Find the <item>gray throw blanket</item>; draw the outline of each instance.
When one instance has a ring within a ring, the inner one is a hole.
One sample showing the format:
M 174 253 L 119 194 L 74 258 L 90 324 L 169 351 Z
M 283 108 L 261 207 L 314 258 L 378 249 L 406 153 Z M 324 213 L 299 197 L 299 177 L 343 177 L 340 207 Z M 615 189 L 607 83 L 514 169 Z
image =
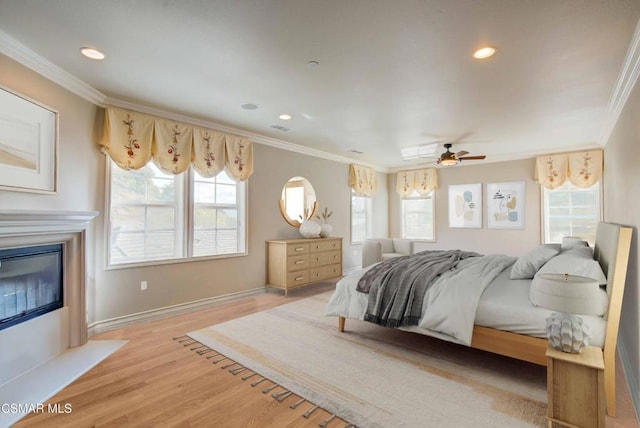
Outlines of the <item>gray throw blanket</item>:
M 357 287 L 358 291 L 369 294 L 367 310 L 364 319 L 370 322 L 389 327 L 417 325 L 422 315 L 422 305 L 426 291 L 431 284 L 440 274 L 455 267 L 459 261 L 468 257 L 480 256 L 480 254 L 459 250 L 449 250 L 445 251 L 425 251 L 409 256 L 402 256 L 383 261 L 366 272 L 359 281 Z

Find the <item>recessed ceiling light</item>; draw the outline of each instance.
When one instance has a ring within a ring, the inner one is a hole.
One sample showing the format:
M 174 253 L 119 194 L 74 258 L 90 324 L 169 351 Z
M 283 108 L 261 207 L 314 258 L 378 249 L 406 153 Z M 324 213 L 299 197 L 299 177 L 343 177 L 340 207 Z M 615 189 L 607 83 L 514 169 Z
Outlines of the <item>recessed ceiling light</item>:
M 496 48 L 489 46 L 485 47 L 483 47 L 477 50 L 473 53 L 473 57 L 477 59 L 483 59 L 488 58 L 494 55 L 496 51 Z
M 278 117 L 282 120 L 289 120 L 293 117 L 291 115 L 287 114 L 282 114 Z
M 319 66 L 319 62 L 314 60 L 312 60 L 307 63 L 308 67 L 313 68 L 315 68 Z
M 91 58 L 89 59 L 101 60 L 105 58 L 105 55 L 100 51 L 94 48 L 87 47 L 83 47 L 80 49 L 82 54 L 86 57 Z
M 251 103 L 247 103 L 242 105 L 241 104 L 241 108 L 247 110 L 257 110 L 257 105 Z

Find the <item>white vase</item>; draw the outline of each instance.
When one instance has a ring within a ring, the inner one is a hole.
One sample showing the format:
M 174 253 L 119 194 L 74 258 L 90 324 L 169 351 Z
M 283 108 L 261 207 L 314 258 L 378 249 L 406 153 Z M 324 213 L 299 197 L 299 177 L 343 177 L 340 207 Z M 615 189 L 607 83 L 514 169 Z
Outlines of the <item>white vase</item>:
M 564 313 L 553 313 L 550 317 L 546 318 L 546 332 L 550 342 L 554 348 L 563 352 L 572 353 L 581 353 L 585 346 L 588 346 L 590 337 L 586 327 L 583 322 L 582 318 L 576 315 Z
M 332 226 L 329 224 L 326 223 L 321 225 L 321 229 L 320 234 L 321 237 L 325 238 L 329 237 L 332 231 Z
M 320 237 L 321 227 L 319 224 L 312 220 L 304 220 L 299 227 L 299 231 L 301 235 L 305 238 L 316 238 Z

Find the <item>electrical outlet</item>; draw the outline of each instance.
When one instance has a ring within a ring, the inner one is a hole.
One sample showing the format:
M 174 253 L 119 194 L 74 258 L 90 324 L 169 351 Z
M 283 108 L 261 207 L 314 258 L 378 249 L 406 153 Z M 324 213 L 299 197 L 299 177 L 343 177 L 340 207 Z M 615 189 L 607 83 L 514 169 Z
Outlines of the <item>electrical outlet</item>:
M 147 281 L 141 281 L 140 286 L 142 291 L 143 290 L 147 290 Z

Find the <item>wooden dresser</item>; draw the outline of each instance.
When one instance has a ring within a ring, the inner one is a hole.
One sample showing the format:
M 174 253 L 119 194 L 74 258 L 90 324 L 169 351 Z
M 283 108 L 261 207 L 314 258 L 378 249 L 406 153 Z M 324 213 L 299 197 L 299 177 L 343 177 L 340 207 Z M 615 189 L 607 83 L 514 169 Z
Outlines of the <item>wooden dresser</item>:
M 288 290 L 323 280 L 342 276 L 342 238 L 330 237 L 328 238 L 304 239 L 274 240 L 266 241 L 266 287 L 282 288 L 287 296 Z

